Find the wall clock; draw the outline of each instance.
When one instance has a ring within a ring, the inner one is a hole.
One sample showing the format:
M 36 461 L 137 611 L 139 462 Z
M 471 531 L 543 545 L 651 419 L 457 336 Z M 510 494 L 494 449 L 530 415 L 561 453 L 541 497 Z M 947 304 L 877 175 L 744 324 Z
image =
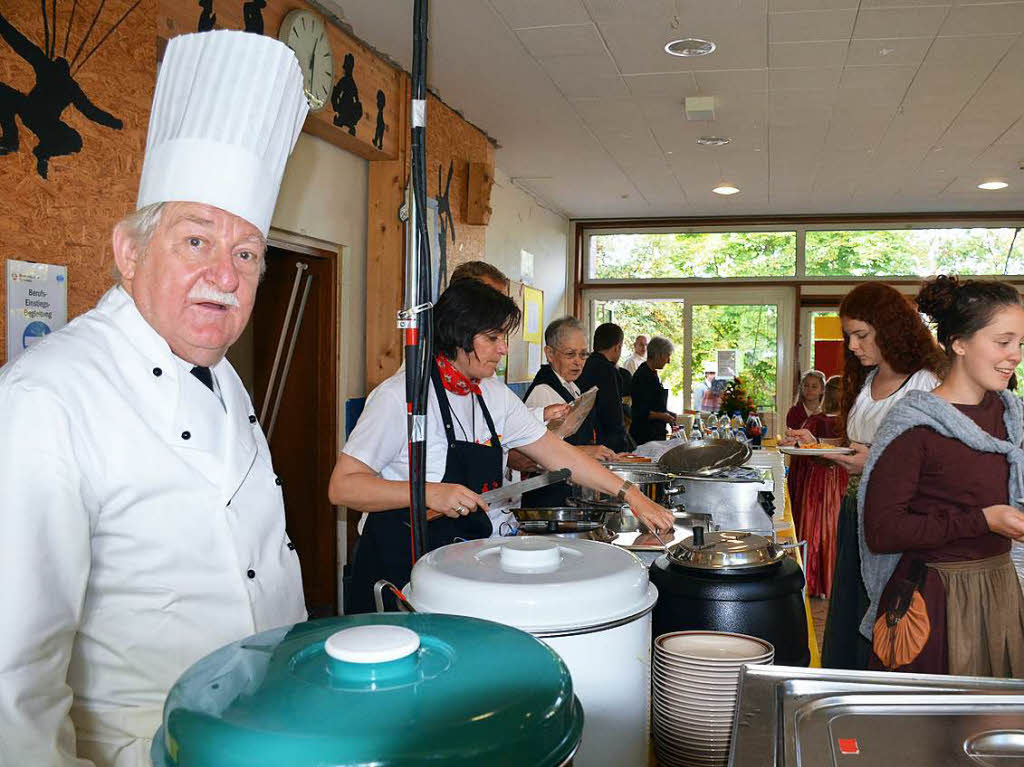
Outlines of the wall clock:
M 288 13 L 281 25 L 278 38 L 295 52 L 303 75 L 305 95 L 311 112 L 319 111 L 328 103 L 334 82 L 333 56 L 324 21 L 320 16 L 309 11 L 298 9 Z

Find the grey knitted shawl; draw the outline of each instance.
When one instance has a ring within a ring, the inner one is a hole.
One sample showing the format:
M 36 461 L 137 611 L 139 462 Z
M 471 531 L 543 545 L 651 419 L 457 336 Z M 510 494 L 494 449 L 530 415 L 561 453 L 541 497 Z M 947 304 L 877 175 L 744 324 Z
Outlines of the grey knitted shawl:
M 999 440 L 986 432 L 967 416 L 947 401 L 930 392 L 911 391 L 895 404 L 877 431 L 863 472 L 857 497 L 858 531 L 862 577 L 871 604 L 860 625 L 860 632 L 870 640 L 881 595 L 902 554 L 881 554 L 873 552 L 867 546 L 864 531 L 864 509 L 870 475 L 880 456 L 897 437 L 914 427 L 925 426 L 943 436 L 953 438 L 978 451 L 1005 454 L 1010 464 L 1009 503 L 1024 497 L 1024 453 L 1022 449 L 1024 404 L 1010 390 L 1004 390 L 999 394 L 1004 404 L 1004 419 L 1009 441 Z

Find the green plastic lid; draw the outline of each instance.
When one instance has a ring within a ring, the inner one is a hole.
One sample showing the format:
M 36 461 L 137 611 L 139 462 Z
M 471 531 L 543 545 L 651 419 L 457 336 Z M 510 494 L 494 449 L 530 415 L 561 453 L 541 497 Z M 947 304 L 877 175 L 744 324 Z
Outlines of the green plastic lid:
M 554 767 L 567 763 L 578 746 L 584 717 L 565 664 L 553 650 L 526 632 L 487 621 L 441 614 L 383 614 L 324 619 L 261 633 L 218 650 L 188 669 L 170 691 L 164 709 L 163 725 L 154 739 L 152 754 L 155 767 L 281 767 L 367 765 L 390 767 L 425 764 Z

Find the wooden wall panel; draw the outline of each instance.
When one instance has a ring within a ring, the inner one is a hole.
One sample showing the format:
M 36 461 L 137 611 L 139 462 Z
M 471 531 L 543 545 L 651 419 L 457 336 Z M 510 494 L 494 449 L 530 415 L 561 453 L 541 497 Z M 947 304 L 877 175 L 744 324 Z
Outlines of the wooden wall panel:
M 401 364 L 403 352 L 401 335 L 395 324 L 396 315 L 402 305 L 404 294 L 404 227 L 394 213 L 402 204 L 409 173 L 408 158 L 403 150 L 401 160 L 394 163 L 371 163 L 367 240 L 367 392 L 394 373 Z M 485 164 L 493 175 L 494 147 L 489 137 L 432 95 L 428 98 L 427 121 L 427 195 L 436 199 L 447 190 L 455 231 L 454 244 L 449 238 L 447 250 L 448 274 L 460 263 L 470 260 L 483 260 L 486 250 L 486 226 L 466 224 L 465 215 L 469 163 Z M 402 123 L 406 143 L 410 132 L 408 120 L 404 114 Z M 451 184 L 447 183 L 449 168 L 452 172 Z
M 332 47 L 335 83 L 342 77 L 342 65 L 346 54 L 351 53 L 355 61 L 353 73 L 363 111 L 362 118 L 355 124 L 355 135 L 350 135 L 347 129 L 333 125 L 334 111 L 329 102 L 322 110 L 310 114 L 304 126 L 305 131 L 370 160 L 396 159 L 400 136 L 402 101 L 402 73 L 372 52 L 367 46 L 325 19 L 327 32 Z M 201 10 L 197 3 L 180 0 L 159 0 L 158 34 L 162 39 L 197 31 Z M 268 0 L 262 14 L 265 34 L 277 37 L 282 22 L 289 12 L 296 9 L 309 10 L 322 16 L 314 7 L 300 0 Z M 243 30 L 245 26 L 242 1 L 222 2 L 214 0 L 213 5 L 216 21 L 214 28 Z M 383 116 L 386 125 L 381 150 L 372 144 L 377 120 L 377 91 L 384 93 L 385 101 Z
M 89 120 L 73 105 L 65 107 L 59 118 L 81 136 L 82 148 L 77 153 L 49 158 L 46 179 L 39 175 L 33 150 L 40 141 L 19 113 L 17 120 L 20 147 L 0 157 L 0 211 L 0 275 L 4 274 L 4 261 L 11 259 L 67 265 L 69 278 L 68 319 L 89 309 L 112 283 L 110 234 L 116 221 L 134 208 L 155 78 L 155 34 L 156 0 L 143 0 L 78 70 L 77 66 L 132 5 L 134 0 L 60 0 L 56 4 L 56 58 L 62 57 L 67 37 L 67 59 L 72 59 L 98 9 L 103 8 L 73 70 L 77 85 L 92 104 L 119 119 L 124 124 L 120 131 Z M 46 48 L 40 3 L 29 0 L 4 0 L 0 13 L 38 49 Z M 0 83 L 28 95 L 37 82 L 33 69 L 4 36 L 0 41 Z M 0 289 L 0 338 L 6 338 L 6 291 Z M 0 365 L 5 361 L 5 344 L 0 343 Z M 77 5 L 73 21 L 70 25 L 72 7 Z

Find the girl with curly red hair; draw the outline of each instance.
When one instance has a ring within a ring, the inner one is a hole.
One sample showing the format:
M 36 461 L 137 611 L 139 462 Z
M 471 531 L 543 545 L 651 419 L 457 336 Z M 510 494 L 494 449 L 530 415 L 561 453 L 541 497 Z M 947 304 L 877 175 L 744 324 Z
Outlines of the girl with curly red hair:
M 857 488 L 876 430 L 896 402 L 912 390 L 929 391 L 937 386 L 947 363 L 946 358 L 911 301 L 888 284 L 874 282 L 858 285 L 843 299 L 839 311 L 845 344 L 839 423 L 840 432 L 854 453 L 831 458 L 852 476 L 839 514 L 836 561 L 822 654 L 823 667 L 861 669 L 867 668 L 871 646 L 857 628 L 868 607 L 868 601 L 860 572 L 860 547 L 857 523 Z M 814 441 L 813 435 L 798 434 L 800 441 Z

